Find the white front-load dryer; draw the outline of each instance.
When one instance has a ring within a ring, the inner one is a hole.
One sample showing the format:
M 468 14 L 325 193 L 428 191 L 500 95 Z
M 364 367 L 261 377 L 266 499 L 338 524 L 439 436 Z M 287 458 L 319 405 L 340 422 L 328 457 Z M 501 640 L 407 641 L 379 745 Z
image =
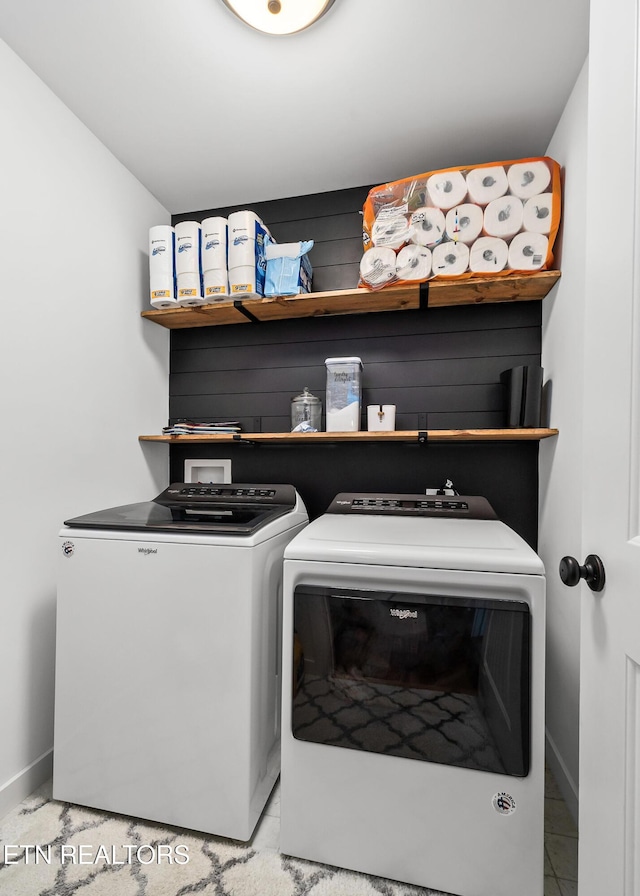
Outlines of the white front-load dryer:
M 69 520 L 59 534 L 53 794 L 56 799 L 245 841 L 249 840 L 280 770 L 280 655 L 283 548 L 309 520 L 302 501 L 292 485 L 197 485 L 174 483 L 153 501 L 112 508 Z
M 280 849 L 282 853 L 465 896 L 543 896 L 545 578 L 542 561 L 520 537 L 497 518 L 484 498 L 401 495 L 338 495 L 327 512 L 299 533 L 285 549 L 283 597 L 283 691 Z

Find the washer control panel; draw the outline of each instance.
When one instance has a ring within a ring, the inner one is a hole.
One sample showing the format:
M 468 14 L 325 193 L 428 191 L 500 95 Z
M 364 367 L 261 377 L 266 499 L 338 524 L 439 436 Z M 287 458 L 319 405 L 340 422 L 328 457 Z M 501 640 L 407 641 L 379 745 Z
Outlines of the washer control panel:
M 293 507 L 296 502 L 296 491 L 292 485 L 243 483 L 237 484 L 172 483 L 167 489 L 154 499 L 156 503 L 172 507 L 210 505 L 214 506 L 239 504 L 255 506 L 272 506 L 279 505 Z
M 275 489 L 251 487 L 226 488 L 210 486 L 189 486 L 179 489 L 179 495 L 186 497 L 200 496 L 211 497 L 229 496 L 238 497 L 273 497 L 276 493 Z

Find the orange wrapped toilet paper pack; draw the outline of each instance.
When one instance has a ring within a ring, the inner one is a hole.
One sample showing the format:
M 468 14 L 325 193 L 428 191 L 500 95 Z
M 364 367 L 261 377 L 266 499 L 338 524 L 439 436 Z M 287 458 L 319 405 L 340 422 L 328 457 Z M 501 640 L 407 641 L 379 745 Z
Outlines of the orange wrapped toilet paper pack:
M 360 286 L 373 289 L 443 278 L 493 277 L 549 269 L 553 262 L 553 248 L 561 217 L 561 181 L 559 164 L 549 157 L 532 158 L 437 170 L 375 187 L 369 193 L 363 207 L 363 255 L 360 265 Z

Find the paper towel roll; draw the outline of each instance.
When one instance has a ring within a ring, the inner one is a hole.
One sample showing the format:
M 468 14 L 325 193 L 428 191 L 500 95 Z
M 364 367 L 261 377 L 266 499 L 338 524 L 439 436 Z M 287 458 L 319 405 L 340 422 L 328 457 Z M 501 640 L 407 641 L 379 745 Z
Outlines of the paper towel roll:
M 439 208 L 431 207 L 424 207 L 418 209 L 411 215 L 409 233 L 409 238 L 411 242 L 422 246 L 433 246 L 440 242 L 444 237 L 445 233 L 445 215 Z
M 503 166 L 491 166 L 469 170 L 466 178 L 469 200 L 483 206 L 507 193 L 508 189 L 507 175 Z
M 366 251 L 363 256 L 360 263 L 360 276 L 363 281 L 372 286 L 380 286 L 396 278 L 396 254 L 393 249 L 386 247 L 375 247 Z
M 202 291 L 202 286 L 200 274 L 195 272 L 186 272 L 177 274 L 177 295 L 180 306 L 193 306 L 203 304 L 205 301 Z
M 432 262 L 433 275 L 446 275 L 451 276 L 461 274 L 467 270 L 469 262 L 469 248 L 465 243 L 448 241 L 437 246 L 433 249 Z
M 518 197 L 507 195 L 490 202 L 486 207 L 484 213 L 484 231 L 486 235 L 509 239 L 519 232 L 522 226 L 523 216 L 523 203 Z
M 545 263 L 548 250 L 548 239 L 546 235 L 538 233 L 523 232 L 515 236 L 509 245 L 508 260 L 508 268 L 515 270 L 536 270 L 541 268 Z
M 267 229 L 259 216 L 254 212 L 250 210 L 240 210 L 229 215 L 227 220 L 230 243 L 235 236 L 243 234 L 249 238 L 255 239 L 257 230 L 261 228 Z
M 199 222 L 191 221 L 179 222 L 175 227 L 176 265 L 176 271 L 178 275 L 185 273 L 200 273 L 200 235 L 201 227 Z
M 223 217 L 210 217 L 202 220 L 201 232 L 202 268 L 204 272 L 211 270 L 226 270 L 227 266 L 227 219 Z
M 434 206 L 446 210 L 465 201 L 467 193 L 467 186 L 463 174 L 459 171 L 449 171 L 445 172 L 436 172 L 427 179 L 427 191 L 429 199 Z
M 551 228 L 552 218 L 552 200 L 553 198 L 551 193 L 544 193 L 532 197 L 525 201 L 523 211 L 523 227 L 525 231 L 549 234 Z
M 398 249 L 409 240 L 409 224 L 406 216 L 398 213 L 390 215 L 383 213 L 376 218 L 373 225 L 371 237 L 373 245 L 377 247 L 387 247 L 393 249 Z
M 155 308 L 161 310 L 179 306 L 180 304 L 176 298 L 165 294 L 168 290 L 154 290 L 151 295 L 150 304 Z
M 432 262 L 432 254 L 430 249 L 426 247 L 413 244 L 408 244 L 398 254 L 396 260 L 396 269 L 397 277 L 402 280 L 423 280 L 428 278 L 431 272 Z
M 508 244 L 503 240 L 496 237 L 488 237 L 484 236 L 476 240 L 470 248 L 470 258 L 469 267 L 472 272 L 479 273 L 490 273 L 501 271 L 506 267 L 508 259 Z
M 149 267 L 150 301 L 155 308 L 167 308 L 178 304 L 176 297 L 175 288 L 174 228 L 169 225 L 157 225 L 149 228 Z
M 227 268 L 231 269 L 256 263 L 260 256 L 264 256 L 264 248 L 267 236 L 270 237 L 269 230 L 255 213 L 248 209 L 232 213 L 228 217 L 227 240 Z
M 256 269 L 255 264 L 236 267 L 228 270 L 230 293 L 233 298 L 252 299 L 258 299 L 262 297 L 259 291 L 260 287 L 257 281 Z
M 482 233 L 484 217 L 483 210 L 480 206 L 469 203 L 464 203 L 449 210 L 446 216 L 446 232 L 449 239 L 469 244 L 473 243 Z
M 204 296 L 207 301 L 214 301 L 222 297 L 226 297 L 229 295 L 228 278 L 228 274 L 226 268 L 221 270 L 208 270 L 203 273 Z
M 230 243 L 228 249 L 228 261 L 224 266 L 228 265 L 229 269 L 244 266 L 257 264 L 259 254 L 259 246 L 256 240 L 247 237 L 242 239 L 237 239 L 236 243 Z
M 509 167 L 507 174 L 509 188 L 512 194 L 523 200 L 545 192 L 551 181 L 551 172 L 545 161 L 532 161 L 530 162 L 517 163 Z

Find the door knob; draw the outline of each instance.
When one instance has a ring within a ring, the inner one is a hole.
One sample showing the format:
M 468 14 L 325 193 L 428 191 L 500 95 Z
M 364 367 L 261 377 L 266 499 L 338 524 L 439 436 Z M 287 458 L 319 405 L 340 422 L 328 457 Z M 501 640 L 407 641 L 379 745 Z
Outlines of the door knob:
M 580 579 L 584 579 L 592 591 L 599 592 L 603 590 L 605 583 L 605 571 L 603 563 L 600 557 L 594 554 L 591 554 L 586 557 L 584 565 L 580 565 L 574 557 L 570 556 L 564 556 L 560 562 L 559 572 L 562 582 L 566 585 L 572 587 L 578 584 Z

